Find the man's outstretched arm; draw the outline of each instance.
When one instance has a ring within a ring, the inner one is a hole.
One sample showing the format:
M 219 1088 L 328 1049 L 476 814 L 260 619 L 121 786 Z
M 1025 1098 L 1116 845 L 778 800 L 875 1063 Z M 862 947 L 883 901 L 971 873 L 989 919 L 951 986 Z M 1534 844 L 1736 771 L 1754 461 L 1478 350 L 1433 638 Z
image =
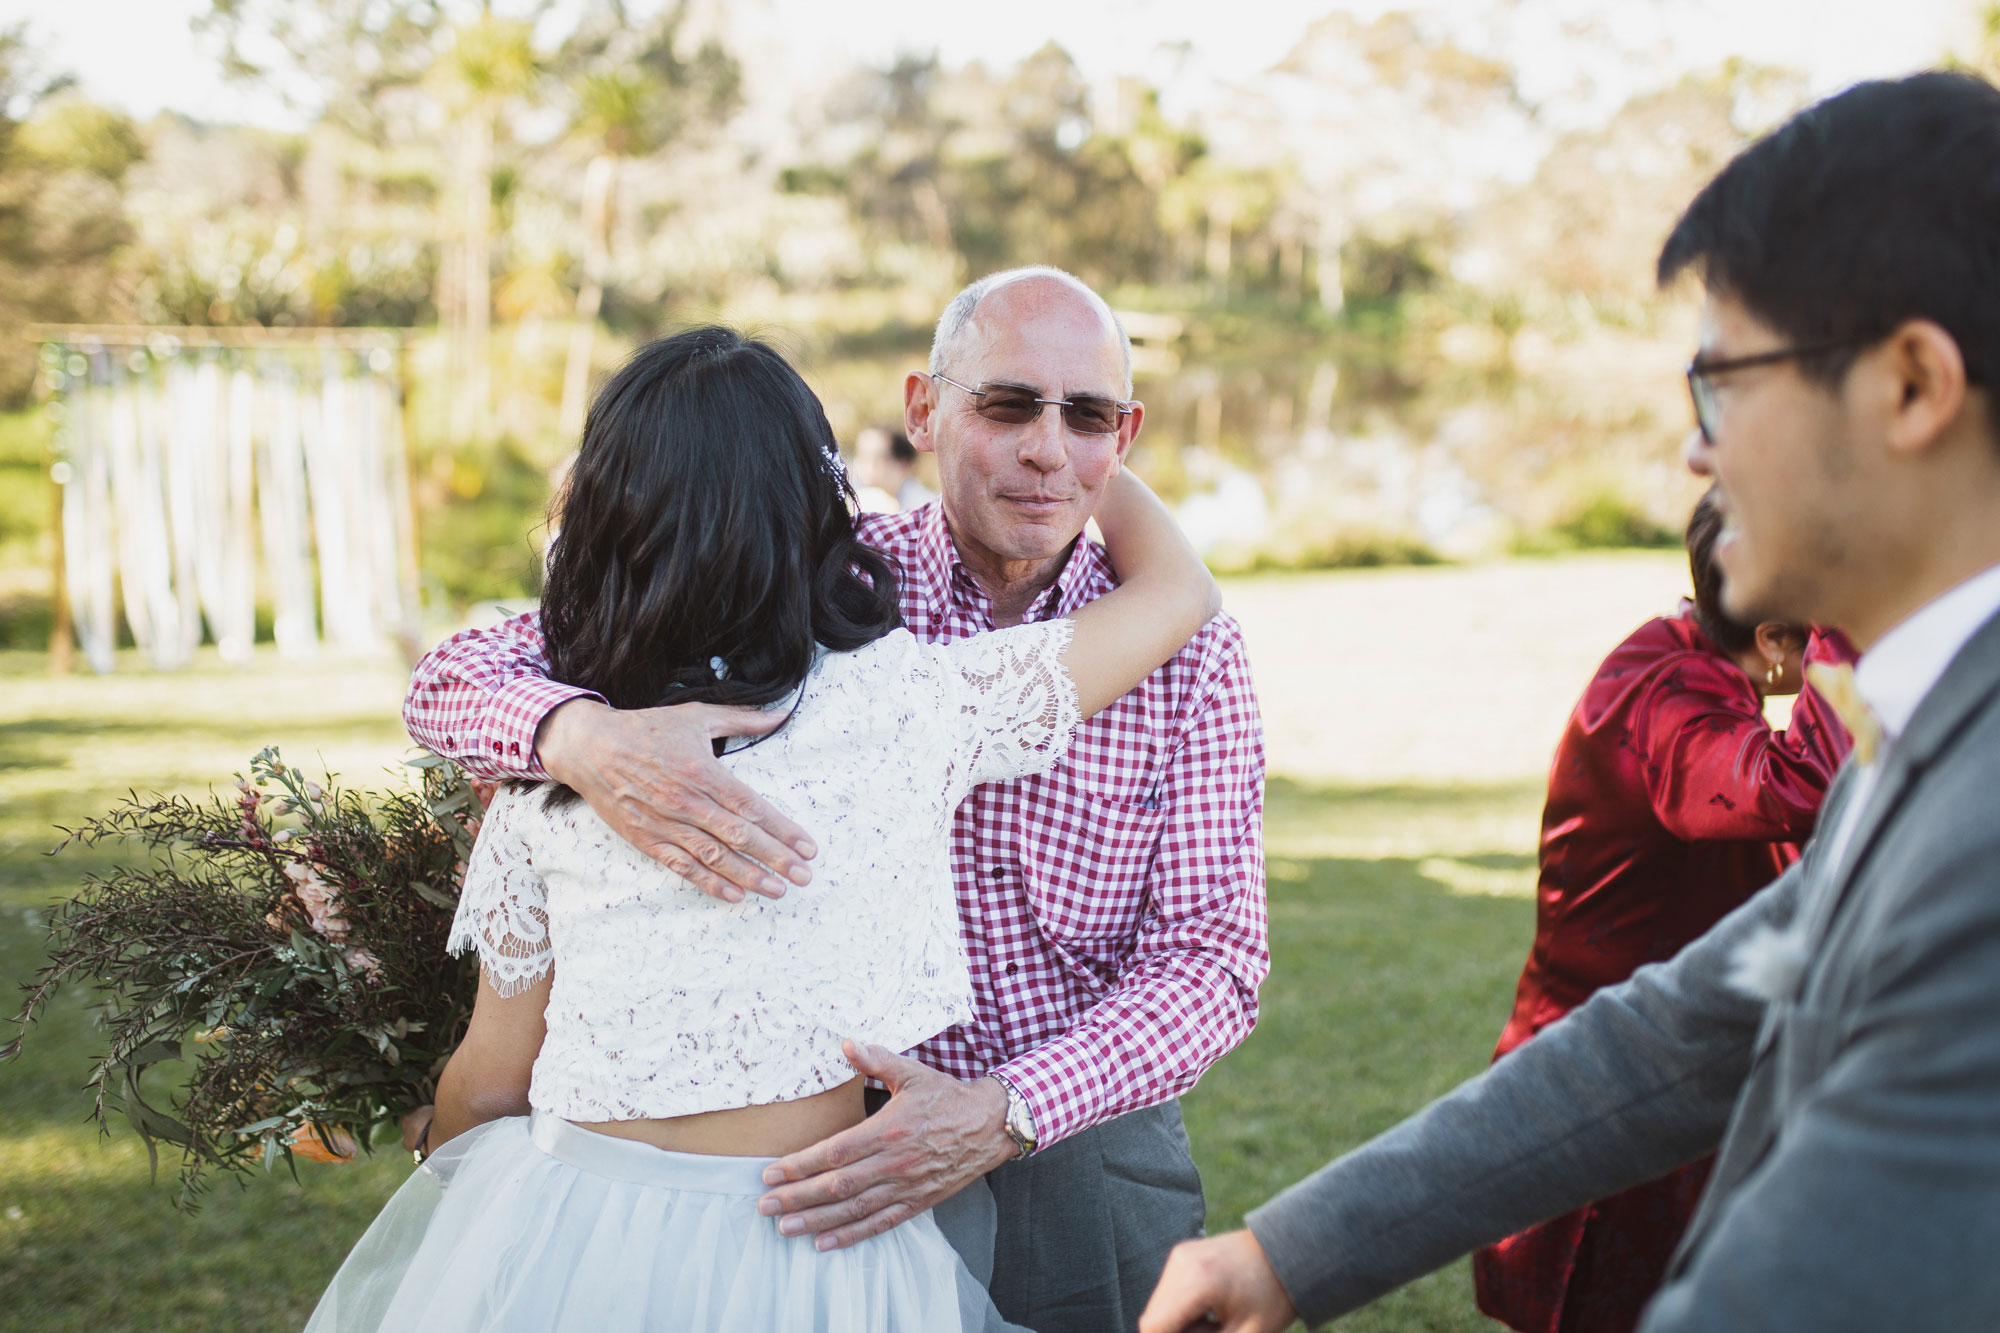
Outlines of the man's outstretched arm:
M 732 776 L 713 756 L 716 737 L 764 734 L 781 722 L 783 714 L 697 704 L 627 711 L 613 710 L 592 692 L 548 679 L 537 616 L 529 612 L 489 629 L 465 631 L 437 647 L 418 664 L 405 699 L 404 720 L 413 739 L 482 779 L 558 780 L 574 788 L 600 817 L 631 844 L 715 897 L 737 902 L 749 891 L 781 897 L 788 881 L 804 884 L 811 878 L 806 862 L 817 852 L 809 835 Z
M 1764 1003 L 1736 992 L 1725 980 L 1739 943 L 1761 925 L 1783 926 L 1795 910 L 1801 872 L 1795 867 L 1670 962 L 1641 969 L 1628 983 L 1606 990 L 1452 1093 L 1250 1213 L 1248 1231 L 1177 1246 L 1141 1326 L 1143 1333 L 1179 1333 L 1209 1314 L 1230 1333 L 1284 1328 L 1294 1311 L 1314 1325 L 1353 1309 L 1479 1246 L 1679 1166 L 1717 1146 L 1747 1070 Z

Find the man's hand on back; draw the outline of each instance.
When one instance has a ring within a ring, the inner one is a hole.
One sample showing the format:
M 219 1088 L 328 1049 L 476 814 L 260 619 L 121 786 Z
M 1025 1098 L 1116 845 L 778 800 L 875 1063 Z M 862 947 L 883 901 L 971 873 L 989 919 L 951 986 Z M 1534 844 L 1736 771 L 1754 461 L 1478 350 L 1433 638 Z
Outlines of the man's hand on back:
M 779 1216 L 779 1230 L 786 1235 L 812 1234 L 820 1251 L 843 1248 L 888 1230 L 944 1200 L 1019 1151 L 1003 1129 L 1007 1103 L 1005 1090 L 993 1079 L 960 1080 L 878 1047 L 846 1042 L 843 1047 L 855 1069 L 882 1082 L 892 1095 L 884 1108 L 858 1125 L 766 1167 L 765 1184 L 777 1186 L 759 1200 L 761 1213 Z
M 785 714 L 699 704 L 621 711 L 594 700 L 578 698 L 552 709 L 537 731 L 534 747 L 545 771 L 574 790 L 622 838 L 713 897 L 740 902 L 747 891 L 777 898 L 792 884 L 811 882 L 806 861 L 817 853 L 810 836 L 736 779 L 713 755 L 716 737 L 765 735 L 783 722 Z

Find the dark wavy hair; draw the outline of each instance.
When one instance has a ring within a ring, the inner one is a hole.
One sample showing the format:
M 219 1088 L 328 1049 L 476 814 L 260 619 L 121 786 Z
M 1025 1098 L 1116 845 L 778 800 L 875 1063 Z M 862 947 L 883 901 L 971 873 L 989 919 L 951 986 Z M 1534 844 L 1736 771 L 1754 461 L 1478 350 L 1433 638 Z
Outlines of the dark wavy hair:
M 577 459 L 551 515 L 559 524 L 540 605 L 550 677 L 600 693 L 614 707 L 628 709 L 686 702 L 760 706 L 782 699 L 804 682 L 818 644 L 835 651 L 856 649 L 900 625 L 895 575 L 887 560 L 857 540 L 850 515 L 851 492 L 822 405 L 795 370 L 770 346 L 724 327 L 690 329 L 645 346 L 603 387 L 590 409 Z
M 1713 553 L 1724 523 L 1716 501 L 1716 491 L 1712 488 L 1698 500 L 1687 525 L 1685 536 L 1694 591 L 1696 625 L 1707 638 L 1726 654 L 1738 657 L 1756 644 L 1756 626 L 1744 624 L 1728 615 L 1723 608 L 1723 575 Z

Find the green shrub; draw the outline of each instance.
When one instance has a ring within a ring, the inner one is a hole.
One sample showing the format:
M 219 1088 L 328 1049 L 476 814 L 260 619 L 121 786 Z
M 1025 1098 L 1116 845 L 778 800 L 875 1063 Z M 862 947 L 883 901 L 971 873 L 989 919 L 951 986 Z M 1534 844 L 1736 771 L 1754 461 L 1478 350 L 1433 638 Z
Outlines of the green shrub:
M 1623 497 L 1609 492 L 1602 492 L 1589 499 L 1551 530 L 1559 545 L 1569 549 L 1624 548 L 1667 548 L 1681 544 L 1681 534 L 1661 525 L 1642 509 Z

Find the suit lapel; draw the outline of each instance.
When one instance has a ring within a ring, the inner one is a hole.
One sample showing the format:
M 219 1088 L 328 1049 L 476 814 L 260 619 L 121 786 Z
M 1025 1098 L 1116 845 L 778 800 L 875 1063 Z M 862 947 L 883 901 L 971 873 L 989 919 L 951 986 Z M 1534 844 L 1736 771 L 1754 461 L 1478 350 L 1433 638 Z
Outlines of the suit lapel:
M 1833 877 L 1814 898 L 1814 915 L 1808 930 L 1809 957 L 1817 958 L 1835 916 L 1850 894 L 1876 843 L 1920 778 L 1965 730 L 1966 723 L 2000 688 L 2000 615 L 1989 619 L 1957 655 L 1918 708 L 1904 734 L 1896 739 L 1881 760 L 1884 769 L 1837 864 L 1824 868 Z

